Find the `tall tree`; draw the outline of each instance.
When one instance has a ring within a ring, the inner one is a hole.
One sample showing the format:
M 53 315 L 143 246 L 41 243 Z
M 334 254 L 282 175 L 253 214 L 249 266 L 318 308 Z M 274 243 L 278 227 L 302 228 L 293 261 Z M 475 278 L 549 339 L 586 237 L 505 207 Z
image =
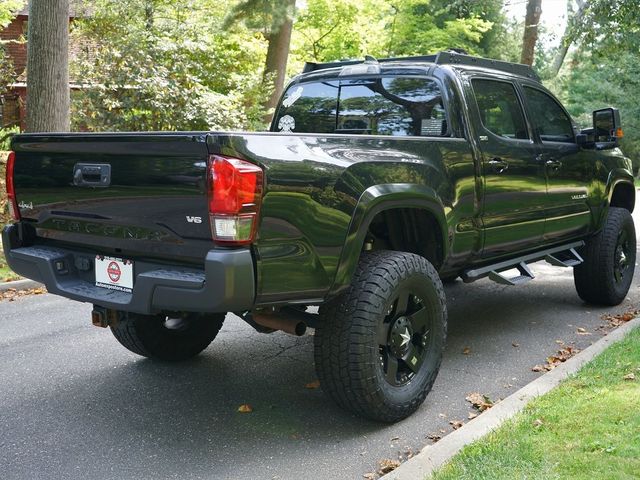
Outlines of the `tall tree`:
M 49 0 L 47 1 L 31 1 L 29 7 L 27 63 L 27 131 L 68 131 L 70 126 L 70 102 L 68 56 L 69 18 L 69 0 Z
M 550 77 L 552 78 L 557 76 L 563 64 L 569 49 L 575 38 L 575 29 L 577 25 L 580 25 L 585 15 L 588 4 L 586 0 L 577 0 L 577 9 L 573 13 L 568 20 L 565 30 L 561 39 L 561 43 L 551 66 L 550 73 Z
M 283 90 L 290 45 L 295 7 L 295 0 L 241 0 L 231 11 L 225 23 L 227 28 L 239 21 L 243 21 L 250 26 L 256 27 L 262 30 L 268 43 L 264 72 L 264 84 L 274 87 L 264 106 L 269 109 L 275 107 Z
M 538 36 L 538 26 L 542 10 L 541 6 L 542 0 L 528 0 L 527 4 L 524 31 L 523 38 L 521 59 L 521 63 L 529 65 L 533 65 L 535 47 Z

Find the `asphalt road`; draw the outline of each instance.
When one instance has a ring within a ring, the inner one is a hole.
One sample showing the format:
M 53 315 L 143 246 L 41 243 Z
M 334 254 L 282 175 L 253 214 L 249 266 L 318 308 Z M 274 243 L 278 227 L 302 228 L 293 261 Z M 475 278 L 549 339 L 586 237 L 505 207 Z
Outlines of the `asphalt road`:
M 618 309 L 586 307 L 575 294 L 571 270 L 536 264 L 533 269 L 541 277 L 521 287 L 504 287 L 485 280 L 466 285 L 459 281 L 446 287 L 449 312 L 449 336 L 445 360 L 433 390 L 420 410 L 409 419 L 394 425 L 381 425 L 359 419 L 338 409 L 319 389 L 304 388 L 315 379 L 311 335 L 298 338 L 281 333 L 259 335 L 237 317 L 229 315 L 219 337 L 200 357 L 182 364 L 160 364 L 138 357 L 121 347 L 108 331 L 90 326 L 90 306 L 51 295 L 33 296 L 12 301 L 0 301 L 0 479 L 253 479 L 361 479 L 363 474 L 375 471 L 380 460 L 393 459 L 431 443 L 429 435 L 443 435 L 452 431 L 451 421 L 466 421 L 472 409 L 464 397 L 475 391 L 496 399 L 504 398 L 541 374 L 530 370 L 559 348 L 558 340 L 582 349 L 601 337 L 602 315 L 638 308 L 639 282 L 635 280 L 627 300 Z M 237 413 L 238 406 L 247 403 L 253 407 L 253 413 Z M 581 327 L 589 334 L 577 333 Z

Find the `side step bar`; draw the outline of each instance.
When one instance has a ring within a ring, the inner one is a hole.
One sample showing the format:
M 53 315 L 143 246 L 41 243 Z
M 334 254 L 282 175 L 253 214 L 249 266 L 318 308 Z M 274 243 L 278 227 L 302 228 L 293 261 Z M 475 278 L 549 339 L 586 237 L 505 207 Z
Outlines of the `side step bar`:
M 528 267 L 528 264 L 543 260 L 554 266 L 565 267 L 572 267 L 583 262 L 582 258 L 575 249 L 584 246 L 583 240 L 565 245 L 544 250 L 487 266 L 469 270 L 462 273 L 461 277 L 466 284 L 488 276 L 492 280 L 498 283 L 506 285 L 516 285 L 524 283 L 534 278 L 533 274 Z M 506 277 L 501 273 L 516 267 L 520 274 L 513 277 Z

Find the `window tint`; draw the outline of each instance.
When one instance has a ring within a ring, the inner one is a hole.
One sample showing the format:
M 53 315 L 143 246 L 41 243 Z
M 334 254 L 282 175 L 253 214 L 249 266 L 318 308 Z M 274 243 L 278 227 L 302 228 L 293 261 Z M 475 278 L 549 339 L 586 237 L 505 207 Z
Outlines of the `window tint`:
M 571 120 L 557 102 L 551 97 L 545 93 L 539 90 L 524 86 L 525 97 L 530 110 L 533 123 L 538 132 L 542 141 L 549 141 L 574 143 L 574 134 Z
M 305 133 L 334 133 L 335 127 L 337 103 L 339 88 L 338 82 L 324 82 L 320 83 L 310 83 L 294 85 L 289 88 L 283 97 L 274 126 L 276 131 L 289 131 Z
M 433 80 L 397 77 L 367 80 L 343 81 L 341 85 L 338 119 L 336 133 L 364 133 L 378 135 L 409 136 L 444 136 L 447 132 L 446 117 L 439 87 Z
M 276 131 L 285 131 L 323 133 L 340 133 L 409 136 L 447 136 L 448 127 L 440 89 L 435 81 L 422 78 L 396 77 L 398 78 L 379 78 L 323 83 L 305 83 L 291 86 L 285 95 L 274 126 Z M 339 102 L 334 98 L 339 94 Z
M 514 139 L 529 139 L 522 109 L 518 99 L 513 85 L 505 82 L 481 79 L 473 79 L 472 83 L 482 123 L 486 129 L 499 136 Z

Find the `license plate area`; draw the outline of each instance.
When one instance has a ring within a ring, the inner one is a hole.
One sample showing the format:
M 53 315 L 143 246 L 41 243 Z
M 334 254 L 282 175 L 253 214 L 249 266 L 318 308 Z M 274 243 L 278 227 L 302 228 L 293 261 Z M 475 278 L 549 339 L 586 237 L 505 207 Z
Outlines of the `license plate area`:
M 125 259 L 97 255 L 95 261 L 95 285 L 103 288 L 131 293 L 133 288 L 133 261 Z

